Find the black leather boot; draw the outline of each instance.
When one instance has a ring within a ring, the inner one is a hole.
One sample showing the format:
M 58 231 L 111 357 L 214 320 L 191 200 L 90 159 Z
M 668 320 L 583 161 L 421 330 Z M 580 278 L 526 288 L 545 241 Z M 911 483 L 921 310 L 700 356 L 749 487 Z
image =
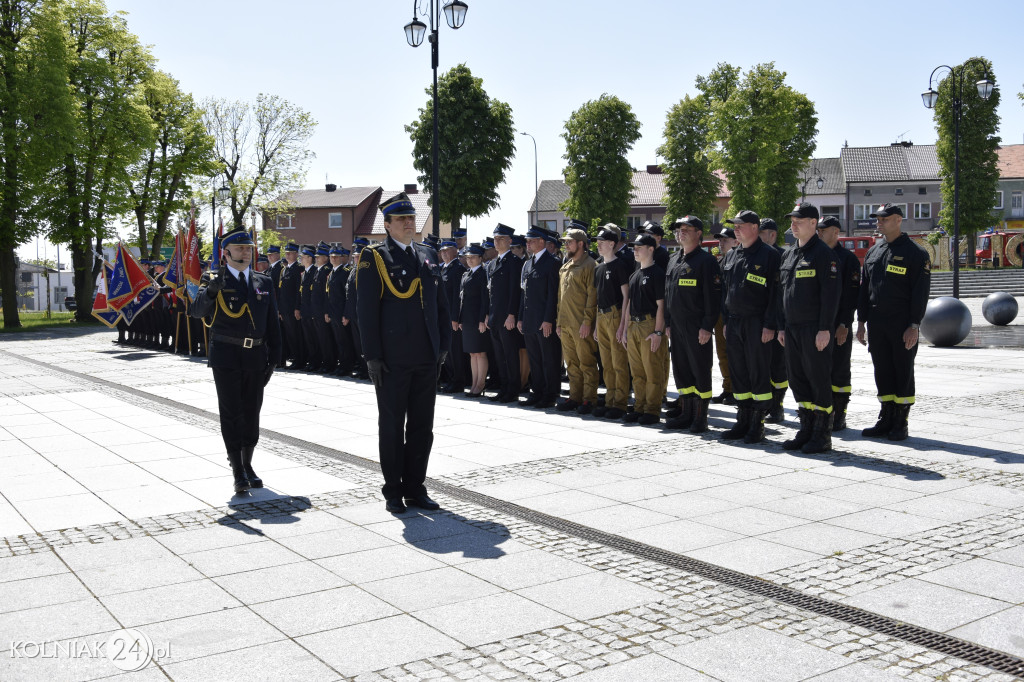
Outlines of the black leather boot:
M 693 419 L 688 431 L 695 434 L 706 432 L 708 428 L 707 422 L 710 399 L 693 398 Z
M 826 413 L 815 409 L 812 413 L 811 421 L 812 426 L 810 439 L 800 448 L 802 452 L 808 454 L 827 452 L 831 450 L 831 428 L 833 421 L 833 413 Z
M 783 403 L 786 392 L 785 388 L 772 390 L 772 401 L 771 406 L 767 420 L 770 423 L 776 424 L 783 423 L 785 418 Z
M 894 404 L 892 424 L 890 430 L 887 435 L 888 440 L 895 441 L 900 441 L 905 440 L 908 436 L 908 421 L 909 411 L 911 406 L 908 404 Z
M 862 436 L 867 437 L 881 437 L 888 436 L 893 425 L 895 403 L 888 401 L 882 403 L 879 415 L 878 420 L 874 426 L 862 430 Z
M 846 393 L 839 393 L 833 392 L 833 422 L 832 431 L 835 432 L 841 431 L 846 429 L 846 415 L 847 409 L 850 399 L 850 394 Z
M 237 451 L 228 453 L 228 460 L 230 464 L 234 479 L 234 493 L 239 493 L 244 492 L 250 488 L 249 482 L 246 476 L 242 462 L 242 453 Z
M 759 404 L 751 409 L 750 423 L 747 431 L 743 439 L 744 443 L 751 444 L 762 442 L 765 437 L 765 418 L 769 410 L 769 406 L 763 404 Z
M 753 409 L 747 402 L 738 407 L 736 422 L 732 428 L 720 434 L 721 440 L 738 440 L 744 437 L 748 431 L 750 426 Z
M 692 424 L 694 416 L 694 404 L 698 400 L 690 395 L 680 397 L 679 413 L 677 416 L 668 419 L 666 423 L 666 428 L 674 430 L 681 429 L 688 429 Z
M 798 417 L 800 425 L 799 429 L 792 439 L 784 441 L 783 446 L 784 450 L 797 450 L 802 448 L 812 437 L 812 412 L 809 408 L 800 407 L 798 410 Z
M 244 446 L 241 453 L 243 469 L 246 478 L 251 488 L 263 488 L 263 481 L 256 475 L 251 465 L 254 450 L 254 446 Z

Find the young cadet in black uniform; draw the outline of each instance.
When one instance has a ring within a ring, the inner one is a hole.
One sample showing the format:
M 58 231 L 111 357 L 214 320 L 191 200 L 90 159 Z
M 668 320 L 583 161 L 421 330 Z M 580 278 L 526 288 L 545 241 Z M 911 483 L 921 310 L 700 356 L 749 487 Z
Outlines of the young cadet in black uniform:
M 661 406 L 665 393 L 667 370 L 665 359 L 668 355 L 668 346 L 664 337 L 665 325 L 665 272 L 654 263 L 653 257 L 657 244 L 653 236 L 639 233 L 632 244 L 640 267 L 630 276 L 627 310 L 629 318 L 627 351 L 635 398 L 634 411 L 623 416 L 623 422 L 650 425 L 659 423 Z
M 312 298 L 314 310 L 314 317 L 317 335 L 317 344 L 320 351 L 322 363 L 314 370 L 322 373 L 333 373 L 338 365 L 335 350 L 336 345 L 327 320 L 327 283 L 330 276 L 331 268 L 329 262 L 330 246 L 322 241 L 317 246 L 316 267 L 316 273 Z
M 505 403 L 517 402 L 521 386 L 520 349 L 524 348 L 524 339 L 516 328 L 522 291 L 521 280 L 523 261 L 516 257 L 511 250 L 515 229 L 500 223 L 493 229 L 493 238 L 497 255 L 488 265 L 488 297 L 489 307 L 487 321 L 494 354 L 499 386 L 498 393 L 489 399 L 494 402 Z
M 680 416 L 667 420 L 666 427 L 670 429 L 688 429 L 693 433 L 701 433 L 707 430 L 708 409 L 712 395 L 712 339 L 715 325 L 720 316 L 722 289 L 721 271 L 716 258 L 701 248 L 703 237 L 703 223 L 696 217 L 688 215 L 675 221 L 672 226 L 681 249 L 670 259 L 667 274 L 665 296 L 665 322 L 671 345 L 670 350 L 676 383 L 680 393 Z
M 358 268 L 354 266 L 350 268 L 349 278 L 346 285 L 346 297 L 345 312 L 342 323 L 350 329 L 356 354 L 354 376 L 359 379 L 365 380 L 369 379 L 362 348 L 362 344 L 358 321 L 358 293 L 357 280 Z M 357 262 L 362 250 L 369 245 L 369 241 L 363 237 L 356 237 L 353 241 L 352 252 L 353 258 Z
M 318 341 L 313 296 L 318 269 L 315 264 L 316 248 L 312 246 L 303 246 L 300 252 L 300 260 L 303 269 L 301 279 L 299 306 L 301 314 L 301 324 L 305 362 L 305 370 L 310 371 L 317 371 L 322 362 Z
M 440 242 L 439 254 L 443 262 L 440 272 L 442 284 L 449 307 L 452 329 L 451 351 L 446 358 L 444 365 L 444 382 L 441 387 L 442 392 L 461 394 L 465 388 L 467 376 L 465 357 L 462 340 L 464 334 L 458 329 L 459 291 L 463 275 L 467 269 L 458 258 L 459 254 L 457 244 L 453 239 Z
M 835 345 L 833 350 L 831 378 L 833 397 L 833 415 L 832 432 L 840 431 L 846 429 L 846 413 L 852 389 L 851 370 L 851 359 L 853 340 L 850 335 L 857 306 L 861 276 L 861 265 L 856 255 L 839 244 L 839 237 L 842 227 L 840 220 L 833 217 L 827 217 L 818 222 L 817 230 L 820 239 L 833 249 L 837 259 L 842 292 L 834 327 Z
M 885 436 L 890 440 L 904 440 L 908 434 L 907 420 L 910 408 L 915 401 L 914 361 L 918 350 L 919 328 L 927 307 L 930 287 L 930 259 L 926 251 L 901 232 L 903 216 L 901 207 L 887 203 L 869 216 L 877 219 L 877 229 L 885 237 L 873 245 L 866 255 L 859 294 L 857 340 L 864 344 L 866 322 L 868 348 L 871 355 L 881 411 L 876 425 L 863 430 L 862 435 L 869 437 Z
M 659 223 L 650 221 L 645 221 L 638 230 L 638 234 L 648 234 L 654 237 L 657 244 L 654 254 L 654 263 L 667 272 L 670 256 L 669 252 L 662 244 L 665 233 L 663 228 Z
M 595 331 L 599 354 L 603 364 L 604 381 L 606 389 L 604 406 L 594 407 L 593 416 L 614 420 L 622 418 L 626 412 L 630 390 L 630 382 L 626 335 L 628 327 L 628 318 L 625 314 L 625 304 L 628 299 L 629 279 L 633 270 L 627 270 L 631 262 L 616 257 L 616 249 L 621 233 L 616 225 L 609 223 L 602 227 L 596 239 L 601 261 L 597 266 L 594 277 L 597 290 L 597 317 Z
M 265 387 L 278 363 L 281 347 L 276 303 L 270 277 L 250 270 L 253 242 L 244 228 L 237 228 L 221 237 L 226 263 L 215 272 L 203 274 L 198 294 L 190 309 L 192 317 L 202 318 L 209 327 L 209 365 L 212 370 L 217 392 L 222 435 L 234 478 L 234 492 L 239 493 L 251 488 L 263 487 L 263 483 L 252 468 L 253 453 L 259 438 L 259 418 Z
M 720 436 L 726 440 L 742 439 L 748 443 L 757 443 L 764 439 L 764 417 L 772 403 L 770 376 L 771 344 L 775 338 L 778 274 L 781 260 L 777 251 L 760 240 L 758 236 L 760 217 L 752 211 L 742 210 L 735 218 L 725 221 L 733 225 L 739 245 L 726 256 L 723 266 L 723 312 L 732 386 L 738 407 L 737 424 Z
M 350 251 L 340 246 L 334 246 L 330 251 L 331 270 L 328 277 L 326 288 L 327 298 L 325 319 L 329 327 L 335 346 L 335 353 L 338 363 L 334 372 L 335 376 L 348 376 L 352 373 L 355 361 L 355 352 L 349 326 L 343 324 L 347 285 L 351 268 L 344 262 L 350 254 Z
M 785 351 L 780 343 L 774 342 L 769 344 L 771 348 L 771 362 L 770 377 L 773 400 L 766 421 L 770 423 L 782 423 L 785 417 L 783 403 L 789 385 L 787 371 Z M 785 249 L 778 244 L 778 230 L 776 222 L 770 218 L 764 218 L 760 220 L 759 237 L 765 244 L 769 245 L 779 253 L 780 259 L 784 259 Z M 777 323 L 777 330 L 781 331 L 783 327 L 781 320 Z
M 818 208 L 808 203 L 802 203 L 786 216 L 791 218 L 793 235 L 798 240 L 786 253 L 781 266 L 779 287 L 781 294 L 779 341 L 784 349 L 794 396 L 799 406 L 800 429 L 793 439 L 784 442 L 783 447 L 788 450 L 800 449 L 806 453 L 826 452 L 831 449 L 832 401 L 831 378 L 833 339 L 832 335 L 841 292 L 837 259 L 832 249 L 817 236 Z
M 519 404 L 526 407 L 536 407 L 540 409 L 554 407 L 560 391 L 561 363 L 561 343 L 555 332 L 559 269 L 562 264 L 546 249 L 547 231 L 533 225 L 526 234 L 527 248 L 530 254 L 521 271 L 521 286 L 522 292 L 517 325 L 524 338 L 530 366 L 530 397 Z
M 301 325 L 300 299 L 303 270 L 298 261 L 299 246 L 294 243 L 289 243 L 284 247 L 285 263 L 282 267 L 278 287 L 279 316 L 282 330 L 292 362 L 289 369 L 302 370 L 305 366 L 305 350 Z
M 412 242 L 416 232 L 416 211 L 404 191 L 379 204 L 389 237 L 381 244 L 362 249 L 357 270 L 359 331 L 370 377 L 374 385 L 378 404 L 380 463 L 384 481 L 382 490 L 389 513 L 402 513 L 408 505 L 435 511 L 440 506 L 428 496 L 424 483 L 433 439 L 433 422 L 438 372 L 450 347 L 451 321 L 446 298 L 437 273 L 437 254 L 432 248 Z

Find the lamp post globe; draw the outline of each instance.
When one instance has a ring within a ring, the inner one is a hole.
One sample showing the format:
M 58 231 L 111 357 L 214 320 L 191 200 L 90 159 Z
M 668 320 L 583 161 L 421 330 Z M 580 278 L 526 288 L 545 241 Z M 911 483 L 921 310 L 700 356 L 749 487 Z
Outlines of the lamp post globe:
M 468 7 L 466 3 L 461 0 L 454 0 L 444 5 L 443 9 L 448 25 L 453 29 L 459 29 L 463 25 Z

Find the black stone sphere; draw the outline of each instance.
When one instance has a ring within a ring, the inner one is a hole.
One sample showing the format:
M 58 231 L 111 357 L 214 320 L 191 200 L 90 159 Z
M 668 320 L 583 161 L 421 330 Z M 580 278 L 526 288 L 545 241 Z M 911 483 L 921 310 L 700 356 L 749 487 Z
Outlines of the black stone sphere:
M 1004 292 L 995 292 L 986 297 L 982 306 L 983 317 L 991 324 L 1001 326 L 1007 325 L 1015 319 L 1018 313 L 1018 304 L 1014 297 L 1008 293 Z
M 926 311 L 920 330 L 922 336 L 933 345 L 941 347 L 955 346 L 966 338 L 971 331 L 972 317 L 970 311 L 962 301 L 952 297 L 939 297 L 929 302 Z

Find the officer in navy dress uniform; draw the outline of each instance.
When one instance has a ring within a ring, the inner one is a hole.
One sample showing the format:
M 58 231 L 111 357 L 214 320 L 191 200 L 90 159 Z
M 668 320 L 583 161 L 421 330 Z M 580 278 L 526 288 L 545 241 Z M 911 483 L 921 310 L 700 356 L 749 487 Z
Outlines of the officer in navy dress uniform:
M 337 245 L 330 249 L 331 268 L 326 285 L 327 302 L 325 318 L 335 345 L 335 351 L 338 362 L 333 373 L 337 376 L 348 376 L 353 372 L 355 353 L 349 326 L 343 324 L 348 277 L 351 269 L 344 261 L 350 254 L 349 250 Z
M 514 228 L 499 223 L 492 232 L 497 255 L 488 265 L 489 278 L 487 287 L 488 303 L 487 324 L 491 338 L 495 362 L 495 370 L 499 381 L 498 392 L 489 399 L 493 402 L 512 403 L 517 401 L 521 386 L 520 349 L 524 347 L 523 335 L 516 329 L 521 297 L 521 278 L 523 262 L 513 254 Z
M 222 435 L 234 478 L 234 491 L 238 493 L 264 485 L 252 468 L 253 453 L 259 438 L 259 418 L 265 387 L 278 363 L 281 350 L 281 336 L 271 278 L 250 268 L 253 243 L 245 228 L 237 228 L 221 237 L 227 266 L 203 275 L 198 294 L 189 312 L 193 317 L 202 319 L 209 328 L 209 365 L 212 369 L 217 393 Z
M 447 240 L 440 243 L 439 253 L 443 261 L 440 272 L 443 287 L 451 313 L 452 331 L 451 351 L 446 358 L 444 365 L 444 381 L 441 387 L 442 392 L 460 394 L 464 390 L 468 374 L 466 360 L 462 344 L 462 332 L 458 328 L 459 293 L 462 277 L 467 269 L 460 260 L 457 242 L 453 240 Z
M 303 269 L 298 260 L 299 245 L 289 242 L 284 249 L 286 265 L 282 265 L 278 288 L 279 317 L 283 334 L 292 362 L 289 369 L 303 370 L 306 363 L 301 320 L 301 284 Z
M 358 321 L 358 288 L 356 284 L 358 269 L 353 265 L 350 269 L 349 276 L 346 286 L 346 299 L 344 315 L 342 323 L 350 329 L 355 351 L 355 367 L 353 375 L 359 379 L 365 380 L 369 378 L 363 353 Z M 362 250 L 369 245 L 369 241 L 363 237 L 357 237 L 353 240 L 352 251 L 353 259 L 357 262 Z
M 267 248 L 267 257 L 270 264 L 266 274 L 271 277 L 273 285 L 273 291 L 278 308 L 279 322 L 281 317 L 280 286 L 280 282 L 283 269 L 286 263 L 281 257 L 281 247 L 277 245 L 273 245 Z M 285 368 L 285 362 L 290 356 L 290 350 L 287 344 L 287 337 L 284 331 L 282 322 L 282 347 L 281 360 L 278 365 L 278 368 Z
M 482 397 L 487 375 L 488 361 L 487 352 L 490 346 L 490 335 L 486 327 L 489 307 L 489 301 L 487 293 L 487 274 L 482 264 L 484 249 L 480 244 L 470 244 L 462 250 L 467 258 L 469 268 L 463 273 L 456 305 L 464 353 L 470 355 L 472 382 L 468 396 L 477 398 Z
M 378 404 L 380 464 L 384 480 L 382 491 L 389 513 L 402 513 L 409 504 L 431 511 L 440 506 L 428 496 L 424 485 L 433 438 L 433 422 L 438 371 L 451 345 L 451 316 L 437 270 L 437 254 L 431 248 L 412 243 L 416 230 L 415 208 L 405 193 L 399 193 L 380 204 L 388 236 L 383 243 L 362 250 L 357 269 L 359 331 L 370 377 L 374 384 Z
M 782 423 L 785 417 L 783 403 L 789 384 L 786 357 L 783 347 L 777 340 L 769 344 L 771 348 L 771 360 L 770 379 L 772 387 L 772 404 L 766 419 L 770 423 Z M 774 248 L 779 254 L 783 260 L 787 250 L 777 244 L 778 230 L 776 221 L 770 218 L 763 218 L 760 222 L 758 235 L 762 242 Z M 781 317 L 777 323 L 777 333 L 783 329 Z
M 551 233 L 534 225 L 526 234 L 527 248 L 530 254 L 523 266 L 521 274 L 522 293 L 517 325 L 524 338 L 530 366 L 531 396 L 520 404 L 527 407 L 547 408 L 555 406 L 560 390 L 561 362 L 561 343 L 555 332 L 558 290 L 558 277 L 561 264 L 545 247 Z
M 330 246 L 322 241 L 317 245 L 316 267 L 317 271 L 312 296 L 315 323 L 317 334 L 317 340 L 322 362 L 316 371 L 328 374 L 334 372 L 337 366 L 336 343 L 327 320 L 327 283 L 332 269 L 329 262 Z
M 300 252 L 300 257 L 303 270 L 301 282 L 299 307 L 301 312 L 301 323 L 307 371 L 317 371 L 321 365 L 323 361 L 319 345 L 316 321 L 316 308 L 313 297 L 318 269 L 315 263 L 317 252 L 316 246 L 304 246 Z

